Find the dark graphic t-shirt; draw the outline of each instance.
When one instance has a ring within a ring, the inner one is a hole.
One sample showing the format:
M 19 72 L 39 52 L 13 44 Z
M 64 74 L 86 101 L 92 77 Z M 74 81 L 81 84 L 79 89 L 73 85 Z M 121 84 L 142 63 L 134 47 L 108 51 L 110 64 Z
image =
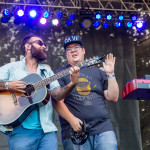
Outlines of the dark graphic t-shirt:
M 107 131 L 113 130 L 113 129 L 109 116 L 106 106 L 106 101 L 104 97 L 104 91 L 107 90 L 108 84 L 106 73 L 101 70 L 97 68 L 91 67 L 93 68 L 85 67 L 80 69 L 80 76 L 78 82 L 78 83 L 71 93 L 70 95 L 65 98 L 64 102 L 68 108 L 75 116 L 89 124 L 90 131 L 90 135 L 94 135 Z M 61 117 L 59 116 L 61 126 L 62 130 L 62 138 L 63 140 L 70 137 L 70 126 L 68 122 Z M 64 86 L 70 82 L 70 75 L 67 75 L 62 78 L 58 80 L 61 86 Z M 66 66 L 58 71 L 58 72 L 62 70 L 70 67 L 70 65 L 66 65 Z

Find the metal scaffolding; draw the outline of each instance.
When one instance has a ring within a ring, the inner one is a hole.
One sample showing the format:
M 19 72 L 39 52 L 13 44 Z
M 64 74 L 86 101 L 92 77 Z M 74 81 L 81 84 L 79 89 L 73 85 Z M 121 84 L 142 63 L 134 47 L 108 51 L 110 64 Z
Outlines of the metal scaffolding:
M 149 13 L 150 15 L 150 0 L 35 0 L 27 2 L 29 1 L 27 0 L 0 0 L 0 5 L 4 5 L 27 6 L 43 7 L 63 9 L 79 9 L 77 10 L 84 9 L 94 10 L 107 11 L 112 11 L 116 13 L 121 12 L 138 12 L 136 13 L 142 12 Z

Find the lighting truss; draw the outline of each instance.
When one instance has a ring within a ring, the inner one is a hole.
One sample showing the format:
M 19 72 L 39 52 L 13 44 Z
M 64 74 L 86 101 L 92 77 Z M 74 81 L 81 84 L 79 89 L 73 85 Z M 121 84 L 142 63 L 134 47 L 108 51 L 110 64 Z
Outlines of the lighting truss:
M 34 0 L 29 3 L 28 0 L 7 0 L 7 2 L 3 1 L 5 0 L 0 0 L 0 5 L 14 5 L 21 6 L 19 5 L 27 6 L 46 7 L 54 8 L 71 9 L 79 9 L 77 10 L 84 9 L 96 10 L 105 11 L 112 11 L 116 13 L 117 15 L 117 13 L 122 11 L 123 12 L 127 11 L 130 12 L 141 12 L 150 13 L 150 0 L 141 0 L 139 3 L 138 0 Z

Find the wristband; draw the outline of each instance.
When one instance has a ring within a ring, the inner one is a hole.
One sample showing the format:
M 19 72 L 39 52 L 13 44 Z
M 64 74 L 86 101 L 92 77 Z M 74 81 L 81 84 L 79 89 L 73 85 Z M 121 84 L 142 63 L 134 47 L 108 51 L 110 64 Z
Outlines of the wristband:
M 6 80 L 5 87 L 7 90 L 8 88 L 8 82 Z
M 115 77 L 115 74 L 111 75 L 108 75 L 107 73 L 107 77 Z

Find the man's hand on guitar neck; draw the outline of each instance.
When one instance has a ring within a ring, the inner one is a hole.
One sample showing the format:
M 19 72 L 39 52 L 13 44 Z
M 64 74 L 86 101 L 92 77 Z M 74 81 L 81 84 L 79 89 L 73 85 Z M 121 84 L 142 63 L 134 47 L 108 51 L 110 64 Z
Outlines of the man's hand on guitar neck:
M 79 76 L 80 74 L 80 68 L 76 66 L 69 68 L 70 78 L 70 83 L 63 87 L 59 88 L 60 87 L 55 88 L 51 91 L 51 95 L 53 98 L 53 99 L 58 101 L 63 99 L 70 94 L 74 87 L 77 85 Z
M 72 67 L 69 69 L 71 83 L 74 87 L 74 84 L 76 86 L 78 82 L 78 80 L 80 73 L 80 68 L 76 66 Z
M 26 83 L 22 81 L 8 81 L 8 90 L 20 92 L 24 93 L 27 91 L 24 90 L 26 86 Z

